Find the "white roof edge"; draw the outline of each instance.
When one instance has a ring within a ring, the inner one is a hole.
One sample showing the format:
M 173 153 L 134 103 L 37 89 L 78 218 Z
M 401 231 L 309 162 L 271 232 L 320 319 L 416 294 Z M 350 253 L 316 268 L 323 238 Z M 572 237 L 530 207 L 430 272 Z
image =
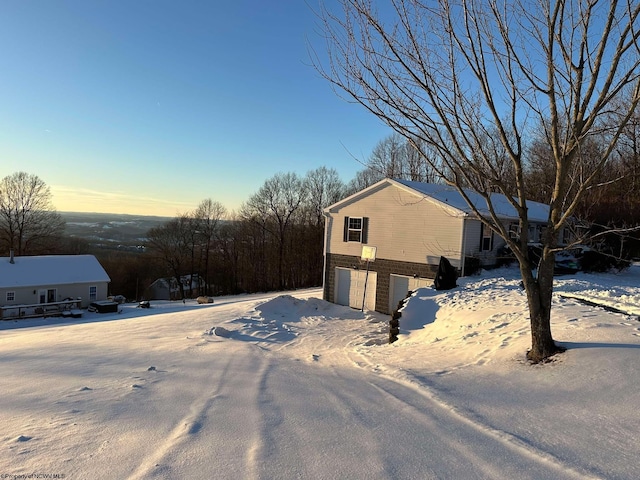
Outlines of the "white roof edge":
M 468 217 L 469 213 L 439 200 L 429 195 L 419 191 L 394 179 L 388 178 L 384 178 L 376 183 L 345 198 L 327 207 L 323 211 L 325 215 L 332 213 L 343 205 L 351 202 L 357 199 L 383 187 L 385 185 L 392 185 L 404 191 L 421 198 L 424 198 L 448 210 L 458 216 L 463 217 Z
M 332 211 L 340 207 L 344 204 L 351 202 L 359 197 L 364 196 L 372 191 L 379 189 L 385 184 L 393 182 L 398 183 L 391 179 L 385 178 L 381 180 L 366 188 L 354 193 L 351 195 L 325 208 L 323 211 L 326 214 L 333 213 Z
M 423 198 L 448 211 L 453 215 L 464 218 L 478 218 L 473 210 L 455 187 L 447 185 L 443 185 L 444 188 L 448 189 L 460 197 L 459 205 L 454 205 L 446 201 L 441 200 L 437 196 L 421 190 L 411 185 L 411 183 L 422 184 L 425 182 L 415 182 L 398 180 L 385 178 L 368 187 L 353 194 L 327 207 L 323 211 L 324 215 L 328 215 L 335 212 L 344 205 L 354 201 L 386 186 L 391 185 L 417 197 Z M 527 204 L 530 209 L 529 214 L 529 220 L 537 223 L 545 222 L 548 212 L 544 212 L 544 215 L 540 215 L 540 208 L 549 209 L 548 205 L 527 200 Z M 519 218 L 516 212 L 495 211 L 497 218 L 503 220 L 517 221 Z M 507 198 L 502 194 L 496 194 L 496 198 L 492 198 L 492 202 L 498 198 L 502 197 Z M 476 206 L 481 212 L 486 209 L 486 206 Z M 500 210 L 499 203 L 494 203 L 495 210 Z M 508 205 L 508 210 L 513 210 L 512 206 Z M 488 216 L 488 212 L 480 214 Z M 473 195 L 479 195 L 476 191 Z M 464 206 L 460 202 L 464 202 Z

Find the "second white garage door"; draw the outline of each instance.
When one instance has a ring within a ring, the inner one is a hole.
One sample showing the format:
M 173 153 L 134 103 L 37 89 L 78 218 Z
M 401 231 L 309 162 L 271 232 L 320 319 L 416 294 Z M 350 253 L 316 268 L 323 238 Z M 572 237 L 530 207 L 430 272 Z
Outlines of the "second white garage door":
M 431 286 L 433 283 L 433 279 L 422 278 L 391 274 L 390 277 L 389 304 L 389 311 L 392 312 L 397 308 L 399 301 L 404 299 L 409 291 L 412 291 L 418 288 Z

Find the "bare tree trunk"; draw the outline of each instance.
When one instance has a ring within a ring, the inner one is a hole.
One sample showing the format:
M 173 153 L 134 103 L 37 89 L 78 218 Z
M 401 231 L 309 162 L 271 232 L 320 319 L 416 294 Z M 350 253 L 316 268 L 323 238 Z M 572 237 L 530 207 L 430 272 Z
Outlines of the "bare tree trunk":
M 545 258 L 544 253 L 539 264 L 536 278 L 532 272 L 528 263 L 521 265 L 521 273 L 526 294 L 529 308 L 532 343 L 531 349 L 527 354 L 527 358 L 536 364 L 564 350 L 553 341 L 550 322 L 553 290 L 553 272 L 555 260 L 555 255 L 550 251 Z

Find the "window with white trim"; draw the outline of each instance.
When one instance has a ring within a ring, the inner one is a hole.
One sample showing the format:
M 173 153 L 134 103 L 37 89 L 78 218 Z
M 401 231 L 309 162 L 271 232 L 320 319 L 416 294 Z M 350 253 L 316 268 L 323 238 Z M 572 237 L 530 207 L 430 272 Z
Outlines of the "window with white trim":
M 89 289 L 89 297 L 90 301 L 95 301 L 97 298 L 97 287 L 95 286 L 90 286 Z
M 520 237 L 520 225 L 517 223 L 511 223 L 509 226 L 509 238 L 513 239 L 514 240 L 518 240 Z
M 481 234 L 481 238 L 480 251 L 491 251 L 493 247 L 493 232 L 490 228 L 483 224 L 482 223 Z
M 368 223 L 368 217 L 345 217 L 344 226 L 344 232 L 343 241 L 348 242 L 367 243 Z
M 9 302 L 15 301 L 15 291 L 7 291 L 6 294 L 6 301 Z

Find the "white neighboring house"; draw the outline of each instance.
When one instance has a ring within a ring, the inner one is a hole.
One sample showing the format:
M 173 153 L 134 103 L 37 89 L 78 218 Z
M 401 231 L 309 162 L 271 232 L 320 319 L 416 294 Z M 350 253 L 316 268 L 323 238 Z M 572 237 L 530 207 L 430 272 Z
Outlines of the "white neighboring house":
M 0 305 L 4 318 L 12 316 L 13 306 L 46 306 L 69 299 L 76 300 L 75 307 L 86 308 L 92 302 L 106 300 L 110 278 L 94 255 L 13 256 L 0 258 Z M 27 315 L 35 313 L 23 308 L 18 315 Z
M 482 224 L 456 189 L 445 185 L 388 179 L 383 180 L 330 206 L 325 209 L 325 235 L 324 300 L 357 308 L 363 308 L 390 314 L 410 290 L 433 283 L 441 256 L 445 256 L 461 275 L 467 273 L 472 263 L 482 266 L 494 266 L 498 259 L 497 252 L 506 242 Z M 492 202 L 497 213 L 513 236 L 518 236 L 518 214 L 503 194 L 492 194 Z M 549 206 L 536 202 L 527 202 L 530 225 L 529 240 L 537 242 L 548 219 Z M 468 195 L 482 214 L 488 213 L 485 200 L 476 192 L 468 191 Z M 376 247 L 376 259 L 368 264 L 361 259 L 363 245 Z

